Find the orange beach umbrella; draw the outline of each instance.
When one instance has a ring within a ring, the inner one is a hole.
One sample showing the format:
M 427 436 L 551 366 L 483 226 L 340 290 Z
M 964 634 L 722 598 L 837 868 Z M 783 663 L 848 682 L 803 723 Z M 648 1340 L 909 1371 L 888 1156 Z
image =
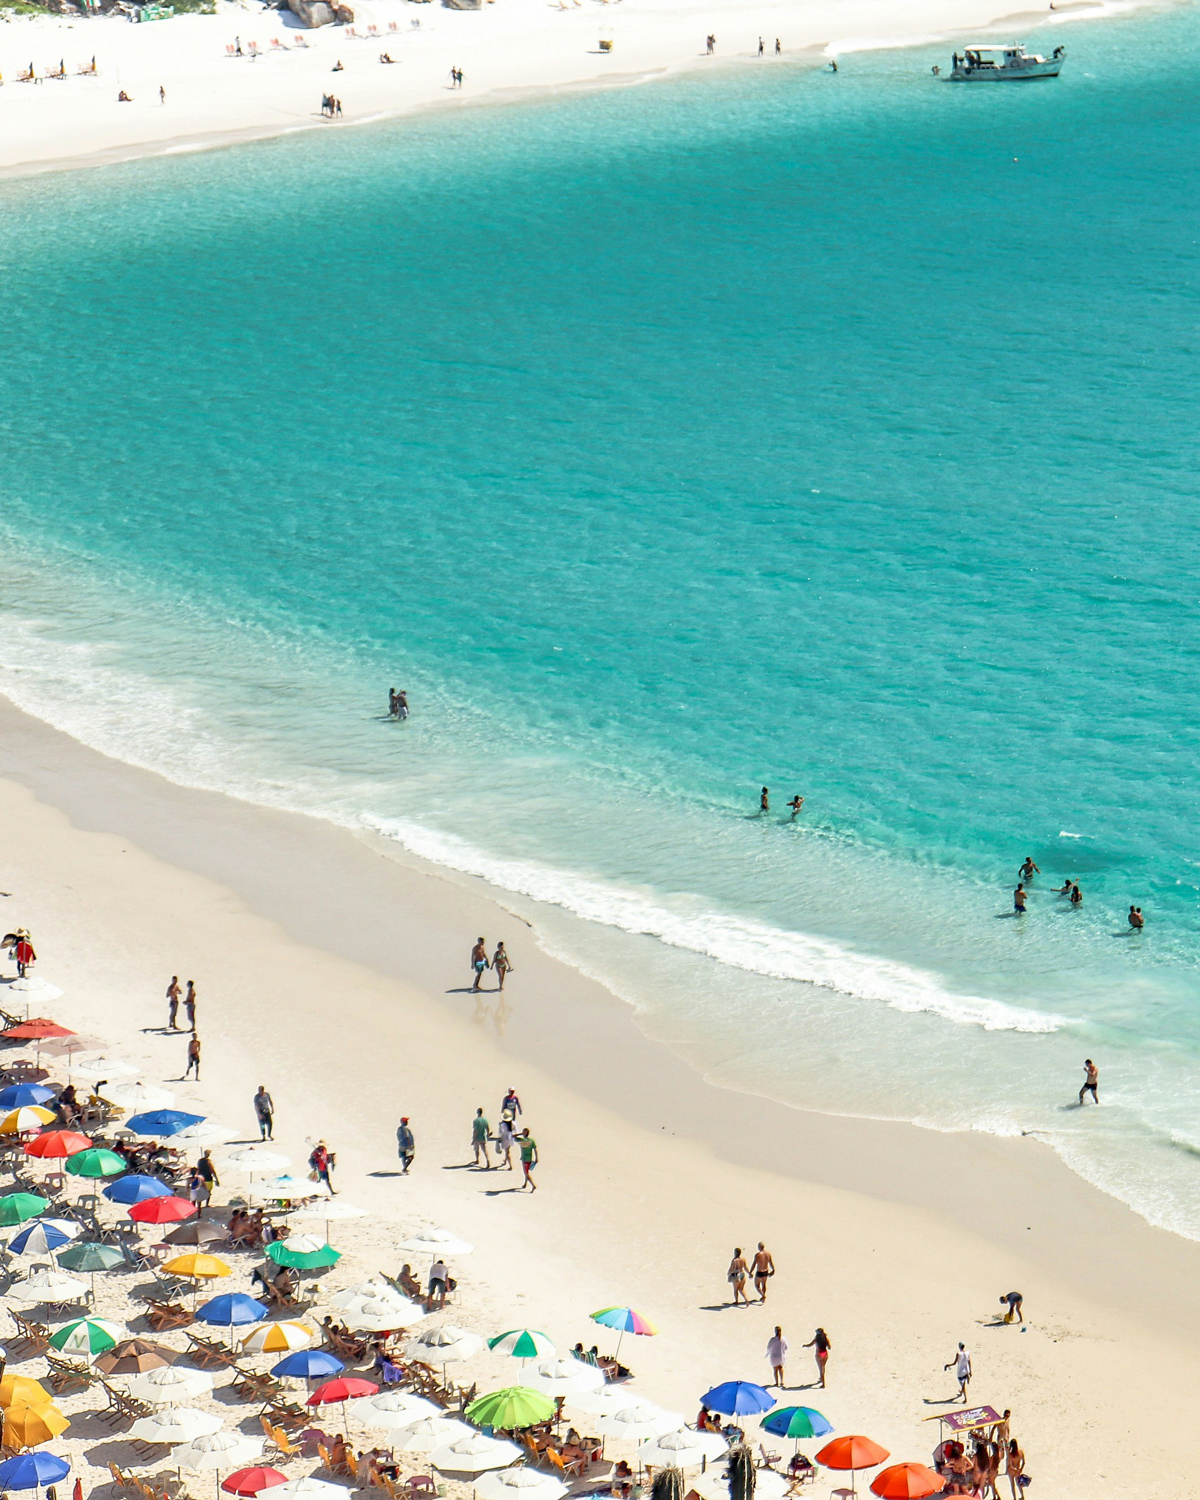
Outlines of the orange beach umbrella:
M 53 1398 L 49 1390 L 34 1378 L 13 1374 L 9 1374 L 0 1379 L 0 1408 L 7 1409 L 14 1405 L 45 1405 L 51 1403 Z
M 12 1448 L 34 1447 L 50 1441 L 64 1431 L 71 1423 L 54 1404 L 45 1402 L 38 1405 L 30 1405 L 15 1403 L 5 1412 L 2 1432 L 0 1439 L 5 1447 Z
M 873 1467 L 883 1462 L 890 1456 L 889 1451 L 864 1436 L 850 1435 L 834 1439 L 816 1454 L 816 1461 L 826 1467 L 841 1470 L 854 1470 Z
M 943 1489 L 943 1480 L 932 1470 L 921 1464 L 907 1462 L 890 1466 L 879 1473 L 871 1483 L 870 1490 L 884 1500 L 925 1500 Z

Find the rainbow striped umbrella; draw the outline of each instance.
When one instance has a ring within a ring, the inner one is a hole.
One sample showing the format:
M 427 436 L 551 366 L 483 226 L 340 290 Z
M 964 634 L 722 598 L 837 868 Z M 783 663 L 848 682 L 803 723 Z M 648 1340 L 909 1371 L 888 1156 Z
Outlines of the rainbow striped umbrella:
M 656 1336 L 660 1330 L 641 1313 L 629 1307 L 609 1307 L 590 1314 L 590 1319 L 603 1326 L 616 1329 L 619 1333 L 617 1351 L 619 1355 L 621 1340 L 626 1332 L 639 1336 Z

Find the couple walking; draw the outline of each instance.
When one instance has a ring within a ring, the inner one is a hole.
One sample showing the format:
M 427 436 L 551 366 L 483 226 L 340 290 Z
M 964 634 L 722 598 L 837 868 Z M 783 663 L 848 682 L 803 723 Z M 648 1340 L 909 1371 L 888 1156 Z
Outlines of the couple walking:
M 776 1273 L 771 1254 L 766 1250 L 763 1242 L 759 1242 L 757 1250 L 748 1264 L 740 1248 L 735 1248 L 727 1273 L 727 1280 L 733 1287 L 733 1304 L 751 1305 L 746 1290 L 746 1284 L 752 1275 L 754 1288 L 758 1292 L 760 1303 L 765 1303 L 768 1279 Z
M 504 942 L 498 942 L 494 954 L 489 962 L 486 949 L 486 939 L 481 935 L 472 950 L 471 957 L 471 964 L 474 975 L 472 991 L 480 991 L 483 973 L 490 967 L 498 974 L 498 990 L 503 991 L 507 974 L 513 971 L 513 967 L 506 952 Z

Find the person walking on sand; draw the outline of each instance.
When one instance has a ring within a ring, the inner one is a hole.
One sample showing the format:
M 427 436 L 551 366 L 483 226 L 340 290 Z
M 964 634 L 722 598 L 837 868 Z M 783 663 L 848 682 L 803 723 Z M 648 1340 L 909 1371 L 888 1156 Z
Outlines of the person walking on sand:
M 168 1022 L 168 1029 L 174 1031 L 178 1030 L 177 1019 L 181 993 L 178 976 L 173 976 L 165 992 L 169 1011 Z
M 479 991 L 483 973 L 489 967 L 489 963 L 486 950 L 486 939 L 481 935 L 472 950 L 471 957 L 471 964 L 474 974 L 473 991 Z
M 516 1142 L 516 1138 L 511 1113 L 505 1109 L 502 1113 L 498 1128 L 496 1145 L 497 1167 L 501 1160 L 509 1171 L 513 1170 L 513 1164 L 511 1158 L 511 1151 Z
M 765 1250 L 763 1242 L 758 1242 L 757 1250 L 752 1260 L 753 1281 L 755 1289 L 759 1295 L 760 1303 L 765 1303 L 768 1278 L 775 1274 L 775 1268 L 771 1254 Z
M 187 1054 L 187 1065 L 185 1071 L 184 1079 L 188 1079 L 194 1068 L 196 1081 L 200 1079 L 201 1044 L 198 1035 L 193 1031 L 188 1043 Z
M 1026 911 L 1026 906 L 1027 894 L 1023 883 L 1019 883 L 1014 892 L 1014 911 L 1016 915 L 1023 915 Z
M 314 1179 L 323 1182 L 331 1196 L 337 1195 L 331 1184 L 331 1172 L 336 1163 L 336 1155 L 329 1151 L 326 1141 L 322 1138 L 318 1142 L 309 1157 L 310 1172 L 315 1174 Z
M 483 1108 L 479 1107 L 472 1123 L 471 1136 L 474 1159 L 474 1165 L 479 1167 L 482 1156 L 482 1163 L 485 1170 L 490 1170 L 491 1164 L 488 1158 L 488 1147 L 490 1136 L 490 1125 L 484 1114 Z
M 970 1353 L 962 1342 L 959 1342 L 956 1355 L 944 1365 L 943 1370 L 953 1369 L 959 1384 L 959 1397 L 965 1405 L 967 1401 L 967 1389 L 973 1374 L 971 1358 Z
M 1036 865 L 1031 856 L 1027 856 L 1019 871 L 1019 879 L 1022 881 L 1030 881 L 1034 874 L 1040 874 L 1040 868 Z
M 160 106 L 165 106 L 166 96 L 165 89 L 161 84 L 159 89 L 160 99 Z
M 1091 1059 L 1085 1059 L 1085 1082 L 1079 1092 L 1078 1101 L 1081 1107 L 1085 1102 L 1085 1095 L 1090 1093 L 1094 1103 L 1098 1105 L 1098 1068 Z
M 522 1113 L 522 1106 L 514 1087 L 510 1085 L 501 1105 L 501 1113 L 508 1112 L 513 1120 Z
M 819 1385 L 823 1390 L 826 1386 L 826 1371 L 828 1359 L 832 1347 L 830 1339 L 823 1328 L 818 1327 L 815 1331 L 814 1336 L 804 1347 L 814 1349 L 814 1354 L 819 1376 Z
M 196 1165 L 196 1169 L 205 1185 L 205 1207 L 211 1198 L 212 1188 L 220 1186 L 219 1178 L 209 1150 L 205 1149 Z
M 409 1117 L 402 1117 L 396 1133 L 397 1141 L 397 1152 L 402 1165 L 402 1175 L 408 1175 L 415 1155 L 415 1137 L 409 1123 Z
M 758 40 L 758 58 L 763 58 L 765 50 L 763 38 L 760 36 Z
M 507 973 L 511 972 L 513 967 L 506 952 L 504 943 L 500 941 L 497 945 L 491 961 L 491 966 L 494 972 L 498 975 L 499 981 L 498 989 L 504 991 L 505 980 Z
M 1005 1323 L 1022 1322 L 1022 1315 L 1023 1295 L 1018 1292 L 1011 1292 L 1006 1294 L 1002 1294 L 999 1299 L 1000 1304 L 1007 1305 L 1007 1311 L 1004 1318 Z
M 527 1127 L 520 1135 L 520 1153 L 523 1175 L 522 1191 L 527 1186 L 533 1191 L 537 1191 L 537 1185 L 532 1176 L 533 1169 L 539 1164 L 539 1158 L 537 1145 Z
M 187 982 L 185 997 L 183 1001 L 188 1029 L 195 1032 L 195 1010 L 197 995 L 194 983 L 190 978 Z
M 274 1109 L 272 1097 L 261 1082 L 253 1099 L 253 1104 L 256 1117 L 260 1130 L 260 1138 L 264 1141 L 273 1139 L 273 1119 Z
M 1131 929 L 1136 932 L 1140 932 L 1144 927 L 1144 918 L 1140 907 L 1131 905 L 1128 917 L 1128 922 Z
M 1007 1444 L 1005 1455 L 1005 1474 L 1009 1477 L 1012 1496 L 1012 1500 L 1018 1500 L 1022 1493 L 1021 1482 L 1024 1472 L 1025 1456 L 1016 1439 L 1012 1437 Z
M 727 1271 L 727 1280 L 733 1289 L 733 1305 L 737 1306 L 740 1301 L 748 1306 L 749 1300 L 746 1291 L 746 1285 L 749 1269 L 740 1247 L 736 1247 Z
M 784 1337 L 780 1326 L 775 1326 L 773 1335 L 767 1342 L 767 1357 L 773 1372 L 773 1384 L 780 1388 L 784 1388 L 785 1365 L 789 1347 L 787 1341 Z
M 775 40 L 775 56 L 780 56 L 782 52 L 781 40 L 777 37 Z
M 760 793 L 760 813 L 764 814 L 769 813 L 769 787 L 763 786 Z
M 707 55 L 713 55 L 715 50 L 716 38 L 714 34 L 709 34 L 706 39 L 706 49 Z
M 438 1309 L 444 1308 L 449 1284 L 449 1276 L 448 1269 L 444 1261 L 439 1257 L 431 1266 L 428 1283 L 427 1312 L 433 1312 L 435 1299 Z

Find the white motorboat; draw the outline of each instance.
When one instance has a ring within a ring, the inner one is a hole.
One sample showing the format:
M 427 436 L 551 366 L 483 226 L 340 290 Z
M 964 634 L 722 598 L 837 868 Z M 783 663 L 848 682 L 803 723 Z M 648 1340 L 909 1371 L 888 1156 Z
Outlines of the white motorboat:
M 1000 46 L 973 46 L 965 48 L 962 54 L 955 52 L 951 69 L 946 81 L 966 82 L 985 81 L 1013 81 L 1057 77 L 1065 58 L 1065 47 L 1056 47 L 1051 57 L 1028 53 L 1023 45 L 1014 43 Z

